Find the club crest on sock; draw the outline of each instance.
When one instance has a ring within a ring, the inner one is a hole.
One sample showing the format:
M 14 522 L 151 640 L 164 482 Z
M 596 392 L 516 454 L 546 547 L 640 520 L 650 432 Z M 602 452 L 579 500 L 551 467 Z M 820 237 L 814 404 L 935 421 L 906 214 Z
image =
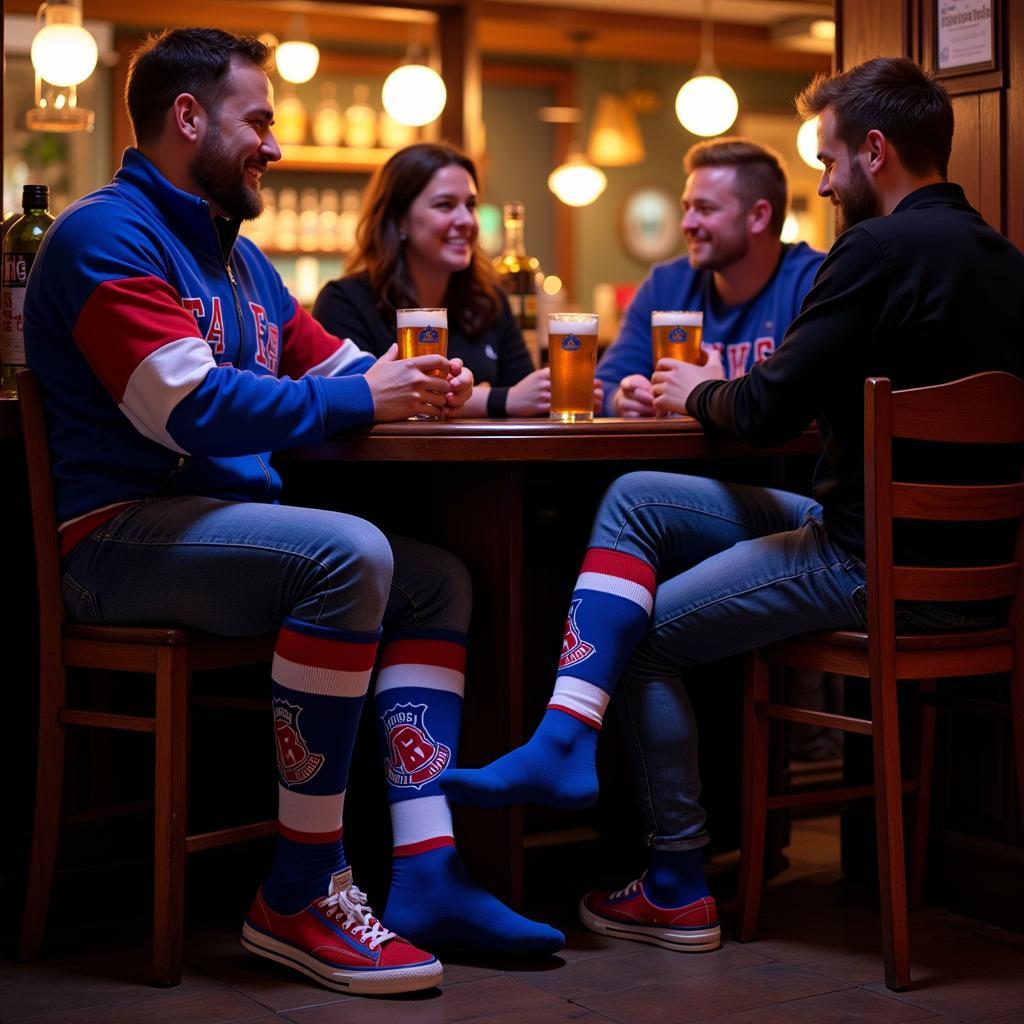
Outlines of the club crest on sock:
M 560 670 L 579 663 L 589 657 L 596 651 L 596 647 L 580 637 L 576 622 L 576 612 L 581 602 L 580 598 L 571 601 L 566 622 L 558 668 Z
M 433 738 L 425 724 L 427 704 L 398 703 L 382 713 L 381 720 L 386 737 L 385 771 L 388 781 L 394 786 L 410 786 L 418 789 L 435 779 L 451 761 L 451 749 Z
M 309 782 L 319 771 L 326 759 L 324 755 L 310 751 L 299 727 L 298 720 L 303 711 L 303 707 L 275 697 L 273 701 L 273 710 L 278 769 L 283 780 L 290 785 L 299 785 Z

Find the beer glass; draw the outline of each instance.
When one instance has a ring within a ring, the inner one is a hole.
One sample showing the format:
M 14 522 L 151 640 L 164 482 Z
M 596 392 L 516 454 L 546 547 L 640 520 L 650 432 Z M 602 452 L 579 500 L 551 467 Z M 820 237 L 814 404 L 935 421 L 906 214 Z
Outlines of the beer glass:
M 548 316 L 548 344 L 551 381 L 550 420 L 562 422 L 584 422 L 593 420 L 593 393 L 597 346 L 598 315 L 589 313 L 553 313 Z
M 651 316 L 651 332 L 653 360 L 655 370 L 660 358 L 670 358 L 699 365 L 705 361 L 701 348 L 703 317 L 703 313 L 699 311 L 680 311 L 652 311 Z
M 397 310 L 397 339 L 400 359 L 407 359 L 422 355 L 435 354 L 446 356 L 447 352 L 448 331 L 447 308 L 413 308 Z M 440 394 L 439 401 L 441 407 L 436 414 L 423 414 L 413 419 L 443 419 L 444 394 Z M 444 379 L 444 371 L 431 371 L 431 375 Z

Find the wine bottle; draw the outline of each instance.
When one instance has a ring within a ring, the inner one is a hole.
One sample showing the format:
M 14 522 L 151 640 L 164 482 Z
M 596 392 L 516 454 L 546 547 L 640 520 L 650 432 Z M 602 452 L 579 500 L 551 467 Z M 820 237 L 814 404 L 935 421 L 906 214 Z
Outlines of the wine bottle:
M 29 184 L 23 187 L 22 214 L 9 228 L 4 236 L 3 252 L 2 332 L 0 338 L 0 390 L 7 396 L 16 395 L 15 377 L 18 371 L 26 365 L 24 341 L 24 299 L 29 272 L 44 235 L 55 219 L 49 214 L 49 201 L 48 186 Z
M 521 329 L 530 331 L 536 327 L 537 303 L 537 279 L 540 274 L 539 260 L 526 254 L 524 238 L 524 205 L 520 202 L 510 202 L 503 205 L 504 244 L 502 256 L 493 261 L 499 280 L 507 294 L 511 310 Z

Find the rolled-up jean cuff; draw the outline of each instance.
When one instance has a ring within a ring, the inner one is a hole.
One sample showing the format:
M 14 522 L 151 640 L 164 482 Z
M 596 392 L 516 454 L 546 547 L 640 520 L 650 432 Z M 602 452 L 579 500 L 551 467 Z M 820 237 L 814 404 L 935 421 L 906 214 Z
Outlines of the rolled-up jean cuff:
M 707 831 L 702 831 L 696 835 L 676 838 L 670 837 L 660 837 L 652 835 L 647 835 L 647 845 L 653 849 L 677 852 L 702 848 L 710 842 Z

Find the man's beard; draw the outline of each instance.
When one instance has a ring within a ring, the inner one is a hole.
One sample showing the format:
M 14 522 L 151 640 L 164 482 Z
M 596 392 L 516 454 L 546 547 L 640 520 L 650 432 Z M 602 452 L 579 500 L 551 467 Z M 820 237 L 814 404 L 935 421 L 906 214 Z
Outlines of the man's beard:
M 836 224 L 837 235 L 841 234 L 851 227 L 865 220 L 879 215 L 878 198 L 859 163 L 853 162 L 851 166 L 850 183 L 842 195 L 837 194 L 838 202 Z
M 263 201 L 259 191 L 250 187 L 245 180 L 246 172 L 242 169 L 237 171 L 233 169 L 233 159 L 224 150 L 218 134 L 211 132 L 205 136 L 198 153 L 190 164 L 189 171 L 194 181 L 213 202 L 232 219 L 249 220 L 257 218 L 263 211 Z
M 708 244 L 708 251 L 699 258 L 695 259 L 692 255 L 688 257 L 692 269 L 697 270 L 720 271 L 745 257 L 749 251 L 750 245 L 749 238 L 744 235 L 732 236 L 725 236 L 720 233 L 716 239 Z

